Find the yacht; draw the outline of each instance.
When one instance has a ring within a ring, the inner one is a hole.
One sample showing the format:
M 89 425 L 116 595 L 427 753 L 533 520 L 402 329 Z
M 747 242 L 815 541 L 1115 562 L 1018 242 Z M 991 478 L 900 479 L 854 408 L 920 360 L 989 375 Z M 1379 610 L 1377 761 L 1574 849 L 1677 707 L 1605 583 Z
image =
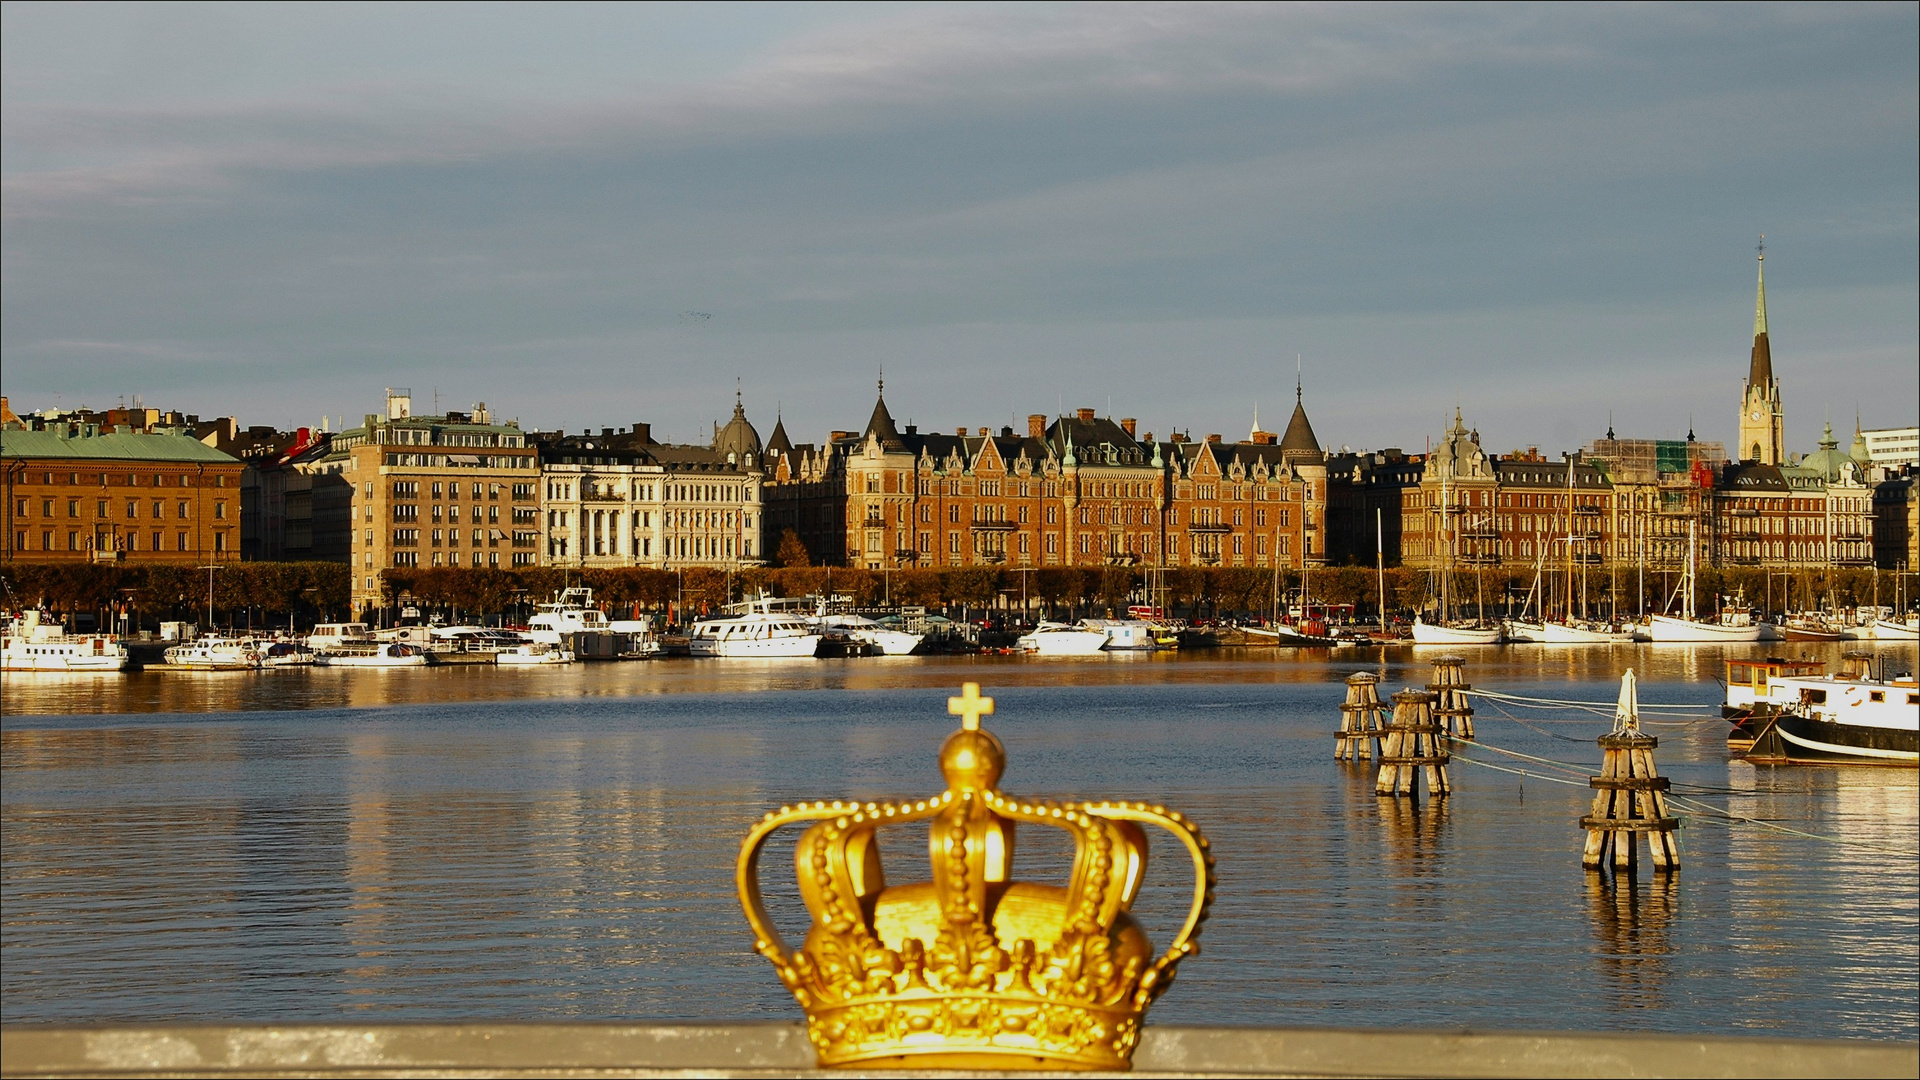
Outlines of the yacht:
M 1161 644 L 1162 636 L 1152 624 L 1137 620 L 1103 619 L 1084 619 L 1078 625 L 1083 629 L 1097 631 L 1105 635 L 1104 650 L 1112 652 L 1131 651 L 1155 651 L 1165 647 Z
M 255 652 L 262 668 L 274 669 L 312 665 L 315 661 L 315 654 L 299 640 L 258 640 L 253 643 Z
M 1506 641 L 1520 643 L 1533 643 L 1548 641 L 1546 623 L 1528 621 L 1523 618 L 1507 620 L 1503 627 L 1503 635 Z
M 1104 631 L 1084 629 L 1063 623 L 1040 622 L 1033 631 L 1018 638 L 1015 646 L 1018 651 L 1043 656 L 1072 655 L 1092 655 L 1104 651 L 1109 637 Z
M 689 651 L 693 657 L 815 657 L 824 636 L 802 616 L 771 611 L 771 601 L 763 596 L 742 614 L 723 616 L 696 622 L 689 633 Z
M 593 606 L 592 589 L 583 587 L 564 588 L 553 602 L 536 604 L 536 614 L 530 618 L 528 624 L 529 634 L 535 642 L 559 645 L 567 635 L 582 633 L 611 633 L 610 623 L 603 612 Z
M 306 640 L 307 647 L 317 653 L 345 644 L 364 644 L 372 641 L 373 637 L 367 623 L 354 622 L 350 623 L 318 623 Z
M 561 665 L 573 663 L 575 658 L 571 651 L 543 642 L 519 643 L 499 650 L 495 654 L 495 662 L 501 666 L 534 666 Z
M 131 662 L 126 648 L 109 634 L 67 635 L 62 624 L 44 622 L 39 611 L 31 610 L 7 622 L 0 643 L 0 671 L 74 671 L 115 672 L 125 670 Z
M 1909 616 L 1905 621 L 1883 618 L 1876 621 L 1872 627 L 1873 641 L 1911 641 L 1920 640 L 1920 616 Z
M 1762 665 L 1743 665 L 1751 678 L 1743 689 L 1752 702 L 1746 724 L 1753 741 L 1743 756 L 1750 761 L 1762 763 L 1842 763 L 1920 766 L 1920 684 L 1912 674 L 1874 677 L 1872 653 L 1848 653 L 1839 674 L 1828 676 L 1814 671 L 1774 672 Z M 1729 665 L 1729 706 L 1735 698 L 1735 665 Z
M 848 613 L 835 615 L 820 614 L 809 620 L 814 627 L 825 634 L 839 634 L 878 650 L 883 655 L 908 655 L 919 647 L 925 635 L 889 628 L 871 619 L 855 614 Z
M 426 666 L 429 661 L 428 655 L 422 647 L 395 642 L 383 642 L 373 641 L 359 644 L 343 644 L 316 654 L 314 662 L 321 666 L 363 668 L 397 668 Z
M 165 652 L 165 663 L 168 667 L 192 670 L 256 670 L 263 667 L 259 653 L 251 639 L 235 639 L 209 633 L 195 640 L 168 648 Z

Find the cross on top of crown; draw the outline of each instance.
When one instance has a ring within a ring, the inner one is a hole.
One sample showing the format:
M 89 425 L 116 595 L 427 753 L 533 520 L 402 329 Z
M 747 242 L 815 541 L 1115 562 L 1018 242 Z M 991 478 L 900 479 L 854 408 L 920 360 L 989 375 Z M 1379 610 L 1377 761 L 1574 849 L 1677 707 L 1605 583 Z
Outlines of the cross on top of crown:
M 964 682 L 961 696 L 950 697 L 948 702 L 949 714 L 962 716 L 962 729 L 971 731 L 980 729 L 980 717 L 994 713 L 994 698 L 979 695 L 979 684 L 974 682 Z

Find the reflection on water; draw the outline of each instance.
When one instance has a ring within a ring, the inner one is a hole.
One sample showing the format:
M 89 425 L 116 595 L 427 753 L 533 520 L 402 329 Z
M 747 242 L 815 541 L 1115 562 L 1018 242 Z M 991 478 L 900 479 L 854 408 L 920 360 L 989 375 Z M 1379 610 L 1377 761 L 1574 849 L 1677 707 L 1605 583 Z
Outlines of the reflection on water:
M 1628 874 L 1615 875 L 1589 871 L 1586 875 L 1598 948 L 1600 983 L 1622 1009 L 1657 1009 L 1667 1007 L 1665 989 L 1669 977 L 1667 959 L 1673 950 L 1668 930 L 1677 910 L 1680 890 L 1674 873 L 1651 875 L 1646 881 Z
M 1011 749 L 1006 787 L 1017 794 L 1151 798 L 1191 814 L 1213 838 L 1221 882 L 1203 946 L 1154 1015 L 1165 1022 L 1730 1030 L 1914 1038 L 1919 891 L 1914 859 L 1690 815 L 1682 835 L 1685 868 L 1671 881 L 1589 881 L 1578 863 L 1589 791 L 1453 762 L 1449 799 L 1378 799 L 1371 766 L 1332 759 L 1344 676 L 1359 667 L 1383 673 L 1383 693 L 1428 680 L 1430 658 L 1402 652 L 1336 658 L 1289 653 L 1057 663 L 954 659 L 787 664 L 667 663 L 580 666 L 564 672 L 316 672 L 206 677 L 151 673 L 124 680 L 131 705 L 112 714 L 105 683 L 6 679 L 0 755 L 4 877 L 0 884 L 0 985 L 9 1022 L 76 1020 L 579 1018 L 796 1016 L 795 1008 L 749 944 L 731 878 L 740 835 L 767 808 L 806 797 L 922 797 L 940 786 L 933 752 L 950 727 L 944 699 L 962 678 L 981 680 L 1000 701 L 992 725 Z M 1494 651 L 1468 661 L 1475 685 L 1610 702 L 1621 665 L 1641 668 L 1643 700 L 1700 704 L 1699 715 L 1661 720 L 1660 772 L 1712 804 L 1798 830 L 1911 850 L 1920 821 L 1915 773 L 1906 770 L 1756 768 L 1728 760 L 1717 705 L 1719 650 Z M 1592 768 L 1609 718 L 1577 713 L 1515 721 L 1489 707 L 1475 717 L 1482 742 Z M 1189 884 L 1159 846 L 1138 905 L 1142 924 L 1160 942 L 1178 925 Z M 763 859 L 769 908 L 792 939 L 807 922 L 791 881 L 792 829 Z M 1015 853 L 1019 874 L 1057 880 L 1067 847 L 1031 829 Z M 925 838 L 885 837 L 890 880 L 926 878 Z

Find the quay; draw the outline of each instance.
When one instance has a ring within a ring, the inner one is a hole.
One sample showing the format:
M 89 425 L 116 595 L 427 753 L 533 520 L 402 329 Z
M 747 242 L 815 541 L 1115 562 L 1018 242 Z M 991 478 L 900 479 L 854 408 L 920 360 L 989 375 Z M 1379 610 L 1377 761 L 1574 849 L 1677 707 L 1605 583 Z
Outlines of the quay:
M 839 1076 L 1005 1076 L 1042 1074 L 951 1070 L 819 1070 L 801 1022 L 764 1021 L 732 1024 L 641 1023 L 275 1024 L 182 1026 L 11 1026 L 0 1031 L 0 1075 L 8 1078 L 108 1076 L 221 1077 L 428 1077 L 477 1074 L 498 1077 Z M 1148 1025 L 1128 1075 L 1140 1077 L 1813 1077 L 1913 1077 L 1920 1073 L 1920 1045 L 1884 1042 L 1625 1033 L 1568 1033 Z

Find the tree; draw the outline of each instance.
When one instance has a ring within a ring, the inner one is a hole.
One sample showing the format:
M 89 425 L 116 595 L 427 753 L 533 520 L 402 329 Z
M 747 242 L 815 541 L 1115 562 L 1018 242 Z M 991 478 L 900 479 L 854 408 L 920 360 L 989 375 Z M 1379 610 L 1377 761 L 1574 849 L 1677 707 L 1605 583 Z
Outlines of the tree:
M 776 560 L 779 566 L 789 568 L 810 566 L 811 562 L 809 554 L 802 540 L 794 529 L 789 528 L 784 531 L 777 547 Z

